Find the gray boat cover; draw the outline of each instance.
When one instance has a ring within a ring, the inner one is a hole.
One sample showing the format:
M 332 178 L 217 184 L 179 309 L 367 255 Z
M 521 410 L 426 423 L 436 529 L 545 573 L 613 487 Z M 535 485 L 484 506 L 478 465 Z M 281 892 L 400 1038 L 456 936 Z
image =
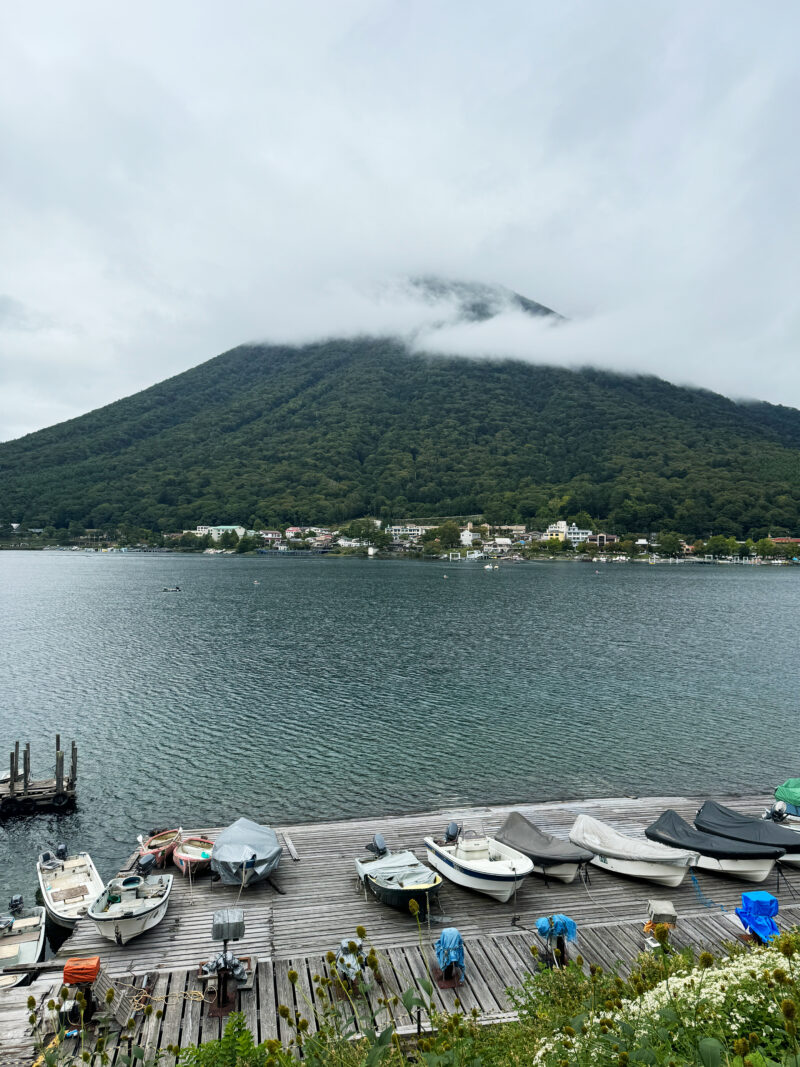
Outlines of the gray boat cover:
M 414 853 L 410 851 L 394 853 L 367 863 L 359 864 L 359 874 L 372 877 L 375 882 L 388 888 L 402 888 L 422 886 L 429 886 L 437 880 L 435 872 L 420 862 Z
M 697 830 L 688 823 L 673 809 L 667 809 L 656 821 L 645 829 L 645 835 L 651 840 L 674 847 L 693 850 L 705 856 L 721 859 L 753 858 L 779 859 L 785 852 L 785 848 L 741 841 Z
M 278 866 L 282 851 L 275 832 L 268 827 L 257 824 L 246 818 L 241 818 L 220 833 L 213 846 L 210 866 L 220 877 L 224 884 L 240 885 L 245 881 L 249 884 L 267 878 Z
M 510 812 L 494 838 L 529 857 L 536 865 L 544 868 L 560 864 L 589 862 L 592 858 L 593 853 L 570 842 L 559 839 L 542 831 L 532 822 L 519 812 Z
M 737 812 L 712 800 L 708 800 L 700 808 L 694 820 L 697 828 L 708 833 L 747 842 L 783 848 L 787 854 L 797 855 L 800 851 L 800 834 L 767 820 Z

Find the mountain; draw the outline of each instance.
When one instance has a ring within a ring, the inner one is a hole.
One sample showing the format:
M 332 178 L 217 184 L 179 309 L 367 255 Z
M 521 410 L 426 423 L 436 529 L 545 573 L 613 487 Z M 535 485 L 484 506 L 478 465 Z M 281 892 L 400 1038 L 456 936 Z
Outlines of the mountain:
M 131 524 L 166 530 L 192 528 L 200 522 L 259 524 L 334 522 L 365 514 L 399 518 L 483 513 L 491 522 L 525 520 L 537 525 L 583 512 L 620 533 L 670 528 L 694 537 L 717 533 L 740 536 L 800 532 L 800 411 L 766 404 L 738 404 L 711 392 L 676 387 L 654 377 L 631 377 L 590 370 L 573 371 L 516 362 L 450 358 L 414 353 L 396 339 L 360 338 L 295 346 L 241 346 L 135 395 L 75 419 L 0 446 L 0 520 L 42 526 Z
M 408 284 L 412 293 L 437 306 L 448 302 L 454 309 L 456 318 L 465 321 L 484 321 L 508 310 L 521 311 L 529 315 L 538 317 L 545 316 L 552 317 L 554 321 L 563 320 L 563 316 L 553 310 L 503 286 L 448 278 L 432 275 L 411 277 Z

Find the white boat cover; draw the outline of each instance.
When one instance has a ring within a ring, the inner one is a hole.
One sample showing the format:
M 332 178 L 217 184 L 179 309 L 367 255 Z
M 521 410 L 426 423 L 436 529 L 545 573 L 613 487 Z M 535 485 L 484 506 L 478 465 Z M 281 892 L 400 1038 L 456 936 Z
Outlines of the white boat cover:
M 420 862 L 412 851 L 405 851 L 391 854 L 366 864 L 361 865 L 364 874 L 374 878 L 380 885 L 402 888 L 413 886 L 428 885 L 435 880 L 436 875 L 430 868 Z
M 682 850 L 630 837 L 619 832 L 607 824 L 588 815 L 582 813 L 577 818 L 568 836 L 574 844 L 587 849 L 596 854 L 627 861 L 654 863 L 685 867 L 695 865 L 699 859 L 697 853 Z
M 496 836 L 496 840 L 509 846 L 527 856 L 538 866 L 545 867 L 564 864 L 588 862 L 592 857 L 592 852 L 543 832 L 532 822 L 519 812 L 510 812 Z
M 278 866 L 282 852 L 276 833 L 271 828 L 257 824 L 246 818 L 241 818 L 220 833 L 213 846 L 211 860 L 212 870 L 219 874 L 223 884 L 242 885 L 244 870 L 252 871 L 247 879 L 248 884 L 268 877 Z

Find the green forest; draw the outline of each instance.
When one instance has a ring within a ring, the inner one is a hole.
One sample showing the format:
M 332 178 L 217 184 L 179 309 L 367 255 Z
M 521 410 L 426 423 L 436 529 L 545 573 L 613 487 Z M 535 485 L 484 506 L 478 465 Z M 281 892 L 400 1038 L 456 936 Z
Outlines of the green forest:
M 359 338 L 304 345 L 239 347 L 137 394 L 70 421 L 0 445 L 0 521 L 45 527 L 132 525 L 164 531 L 235 522 L 251 527 L 340 522 L 364 515 L 395 519 L 482 515 L 488 523 L 524 522 L 534 527 L 583 513 L 600 527 L 622 534 L 672 528 L 689 537 L 792 535 L 800 531 L 800 411 L 763 403 L 742 404 L 706 391 L 673 386 L 655 377 L 618 375 L 594 370 L 574 371 L 511 361 L 446 358 L 413 353 L 395 339 Z

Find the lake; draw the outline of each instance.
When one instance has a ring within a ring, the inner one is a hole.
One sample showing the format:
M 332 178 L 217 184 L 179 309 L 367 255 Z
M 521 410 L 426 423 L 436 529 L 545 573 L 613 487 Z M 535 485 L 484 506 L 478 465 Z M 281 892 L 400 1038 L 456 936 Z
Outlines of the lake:
M 477 565 L 353 559 L 0 552 L 0 599 L 3 616 L 0 766 L 5 768 L 14 740 L 31 741 L 34 777 L 52 775 L 54 736 L 79 743 L 78 811 L 0 823 L 0 909 L 13 891 L 33 900 L 36 854 L 62 840 L 73 850 L 88 849 L 106 879 L 153 826 L 221 826 L 241 815 L 273 823 L 372 815 L 379 830 L 381 814 L 459 804 L 632 794 L 764 792 L 799 772 L 796 672 L 800 571 L 794 568 L 557 563 L 502 564 L 496 572 Z

